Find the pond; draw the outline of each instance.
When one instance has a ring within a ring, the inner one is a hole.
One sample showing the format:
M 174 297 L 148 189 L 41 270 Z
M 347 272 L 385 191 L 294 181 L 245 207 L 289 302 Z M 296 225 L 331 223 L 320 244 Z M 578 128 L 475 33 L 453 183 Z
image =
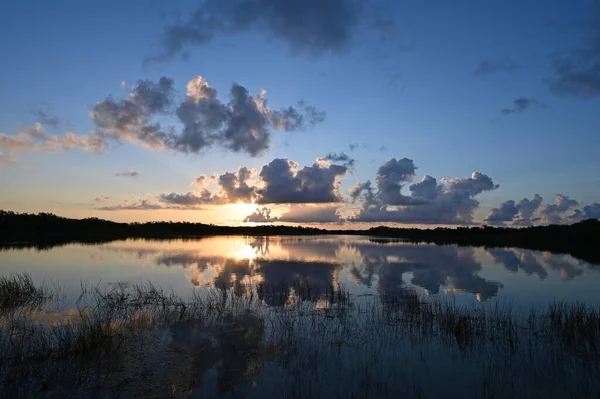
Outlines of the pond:
M 522 397 L 533 398 L 598 397 L 600 393 L 600 267 L 566 255 L 512 248 L 441 246 L 362 236 L 301 236 L 235 237 L 164 240 L 126 240 L 92 244 L 75 243 L 51 247 L 15 244 L 0 251 L 0 290 L 17 299 L 0 308 L 0 390 L 11 397 L 178 397 L 282 398 L 445 397 L 477 398 Z M 11 278 L 25 271 L 40 291 L 27 287 L 27 279 L 20 280 L 22 298 Z M 44 302 L 56 290 L 58 301 Z M 19 300 L 39 291 L 39 298 Z
M 406 243 L 378 238 L 347 236 L 283 237 L 215 237 L 169 240 L 126 240 L 94 245 L 70 244 L 40 250 L 32 248 L 0 250 L 0 274 L 27 271 L 37 283 L 47 280 L 60 284 L 71 303 L 78 297 L 82 280 L 93 284 L 108 285 L 120 282 L 149 282 L 175 290 L 178 295 L 187 296 L 191 290 L 225 284 L 243 283 L 256 284 L 262 282 L 272 285 L 293 285 L 299 282 L 308 282 L 317 292 L 332 284 L 342 284 L 353 294 L 380 294 L 404 288 L 414 288 L 427 295 L 448 296 L 462 303 L 496 300 L 508 300 L 516 307 L 529 308 L 556 300 L 564 300 L 600 304 L 600 266 L 587 263 L 570 256 L 522 249 L 445 246 Z

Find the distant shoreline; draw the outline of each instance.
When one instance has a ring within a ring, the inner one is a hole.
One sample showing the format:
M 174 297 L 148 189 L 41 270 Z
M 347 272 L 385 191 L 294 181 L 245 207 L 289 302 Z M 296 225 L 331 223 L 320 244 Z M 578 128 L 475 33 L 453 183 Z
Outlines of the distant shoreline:
M 49 213 L 29 214 L 0 210 L 0 248 L 36 247 L 42 249 L 74 242 L 94 244 L 126 239 L 196 239 L 212 236 L 262 236 L 337 235 L 359 235 L 400 239 L 407 242 L 486 247 L 510 247 L 568 254 L 591 263 L 600 264 L 600 221 L 596 219 L 589 219 L 570 225 L 554 225 L 519 228 L 495 227 L 486 226 L 426 229 L 408 228 L 395 228 L 382 226 L 361 230 L 328 230 L 309 227 L 268 225 L 248 227 L 219 226 L 199 223 L 173 222 L 120 223 L 96 218 L 80 219 L 73 219 L 61 217 Z

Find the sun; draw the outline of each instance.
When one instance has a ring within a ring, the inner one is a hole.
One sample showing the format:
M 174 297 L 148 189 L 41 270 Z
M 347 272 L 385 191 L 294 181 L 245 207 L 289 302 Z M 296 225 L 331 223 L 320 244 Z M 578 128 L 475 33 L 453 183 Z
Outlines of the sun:
M 257 205 L 253 204 L 241 203 L 237 203 L 239 204 L 235 204 L 235 212 L 241 214 L 239 215 L 243 215 L 242 219 L 255 211 L 257 207 Z

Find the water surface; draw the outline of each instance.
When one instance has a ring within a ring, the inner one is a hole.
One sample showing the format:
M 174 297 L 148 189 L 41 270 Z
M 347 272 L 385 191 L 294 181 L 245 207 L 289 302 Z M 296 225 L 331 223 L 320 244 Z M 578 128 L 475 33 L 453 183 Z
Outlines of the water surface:
M 252 284 L 292 287 L 299 283 L 307 283 L 311 288 L 311 299 L 317 302 L 330 286 L 340 284 L 356 295 L 380 295 L 406 288 L 414 288 L 426 295 L 441 297 L 448 296 L 460 303 L 500 300 L 510 301 L 514 306 L 526 309 L 558 300 L 578 301 L 590 304 L 600 304 L 600 266 L 587 263 L 570 256 L 520 249 L 492 249 L 407 243 L 377 238 L 350 236 L 320 236 L 286 237 L 215 237 L 169 240 L 125 240 L 96 245 L 70 244 L 43 249 L 7 249 L 0 251 L 0 274 L 21 271 L 29 272 L 36 282 L 49 281 L 59 284 L 65 292 L 68 304 L 74 302 L 79 294 L 82 280 L 102 286 L 123 282 L 150 282 L 170 289 L 184 297 L 195 291 L 214 286 Z

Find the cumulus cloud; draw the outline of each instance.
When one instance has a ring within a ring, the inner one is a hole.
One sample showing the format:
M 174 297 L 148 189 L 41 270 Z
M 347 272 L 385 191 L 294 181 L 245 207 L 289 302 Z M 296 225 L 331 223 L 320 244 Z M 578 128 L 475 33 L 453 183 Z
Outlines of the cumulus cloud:
M 380 167 L 376 176 L 376 190 L 369 181 L 357 184 L 350 191 L 350 195 L 353 201 L 362 200 L 362 208 L 347 220 L 357 222 L 391 222 L 414 223 L 453 224 L 461 223 L 466 224 L 473 223 L 474 211 L 479 207 L 479 202 L 473 198 L 484 192 L 493 190 L 498 187 L 489 176 L 479 172 L 474 172 L 470 178 L 451 178 L 441 179 L 439 185 L 435 178 L 425 174 L 422 180 L 409 186 L 410 196 L 402 194 L 402 190 L 406 183 L 414 180 L 416 168 L 412 160 L 405 158 L 399 160 L 393 159 L 385 163 Z
M 553 93 L 559 96 L 579 96 L 585 98 L 591 98 L 600 95 L 600 2 L 594 1 L 592 10 L 588 13 L 589 17 L 585 20 L 577 21 L 576 25 L 582 37 L 579 42 L 555 58 L 553 65 L 554 75 L 546 80 Z
M 170 59 L 180 55 L 187 55 L 190 49 L 208 44 L 216 38 L 231 35 L 252 33 L 279 40 L 287 45 L 293 54 L 308 55 L 314 57 L 329 53 L 339 53 L 349 48 L 357 36 L 372 32 L 385 40 L 395 35 L 394 22 L 383 17 L 381 10 L 372 2 L 364 0 L 282 0 L 204 0 L 184 21 L 167 27 L 161 36 L 161 50 L 159 54 L 147 58 L 146 62 Z
M 105 141 L 109 139 L 134 143 L 140 143 L 146 147 L 153 149 L 161 150 L 166 148 L 169 137 L 168 133 L 163 131 L 159 123 L 151 123 L 151 119 L 157 115 L 167 112 L 173 104 L 174 88 L 174 80 L 162 76 L 157 83 L 147 80 L 139 80 L 127 98 L 120 100 L 116 100 L 110 97 L 96 104 L 90 113 L 94 123 L 94 135 Z
M 485 76 L 490 75 L 497 72 L 511 72 L 516 70 L 520 68 L 519 64 L 513 60 L 508 57 L 498 60 L 481 60 L 474 70 L 473 73 L 478 76 Z
M 159 201 L 169 204 L 182 206 L 195 207 L 199 205 L 214 205 L 236 203 L 278 204 L 305 204 L 336 203 L 343 202 L 343 197 L 339 191 L 340 185 L 339 179 L 345 176 L 349 169 L 347 165 L 332 164 L 329 160 L 320 159 L 311 166 L 300 168 L 297 162 L 285 158 L 275 159 L 262 167 L 258 176 L 254 169 L 242 167 L 235 173 L 227 172 L 220 175 L 213 175 L 210 179 L 203 175 L 194 180 L 195 191 L 184 194 L 172 193 L 168 194 L 164 193 L 159 196 Z M 212 191 L 207 188 L 209 182 L 217 186 L 216 190 Z
M 540 215 L 544 223 L 551 224 L 560 224 L 564 223 L 566 217 L 568 217 L 567 212 L 576 210 L 574 209 L 579 206 L 579 202 L 563 194 L 557 194 L 555 197 L 555 203 L 544 206 L 540 211 Z
M 485 222 L 492 223 L 492 224 L 508 222 L 512 221 L 517 214 L 518 214 L 519 210 L 514 200 L 509 200 L 501 203 L 500 207 L 492 209 L 490 214 L 486 217 Z
M 513 108 L 505 108 L 500 111 L 504 115 L 510 115 L 510 114 L 523 112 L 532 107 L 546 108 L 547 106 L 543 103 L 533 98 L 523 97 L 519 97 L 513 101 Z
M 247 89 L 240 85 L 234 83 L 229 92 L 230 101 L 226 103 L 217 98 L 218 92 L 199 75 L 188 82 L 185 99 L 177 105 L 174 99 L 174 80 L 163 76 L 157 83 L 147 80 L 139 80 L 127 98 L 116 100 L 110 97 L 96 104 L 91 113 L 94 123 L 94 137 L 103 144 L 110 140 L 137 143 L 154 150 L 162 150 L 169 149 L 185 153 L 195 153 L 216 146 L 235 152 L 247 153 L 252 156 L 257 156 L 269 149 L 272 134 L 275 130 L 290 132 L 303 130 L 323 121 L 326 115 L 304 101 L 299 101 L 297 105 L 275 110 L 267 106 L 266 91 L 262 90 L 255 96 L 250 95 Z M 183 127 L 180 133 L 171 125 L 167 130 L 154 120 L 158 115 L 176 115 Z
M 343 198 L 339 190 L 339 179 L 345 176 L 349 169 L 347 165 L 339 165 L 326 162 L 320 162 L 298 169 L 298 163 L 286 158 L 279 158 L 262 167 L 260 177 L 264 187 L 257 190 L 257 203 L 262 204 L 307 203 L 327 203 L 342 202 Z
M 511 200 L 503 202 L 500 207 L 492 209 L 490 213 L 484 221 L 491 224 L 509 225 L 516 226 L 531 226 L 535 224 L 560 224 L 571 223 L 591 218 L 596 218 L 600 217 L 600 204 L 598 203 L 587 205 L 581 208 L 579 202 L 563 194 L 559 194 L 554 197 L 554 204 L 542 205 L 543 199 L 540 195 L 535 194 L 532 199 L 524 198 L 517 202 Z
M 137 171 L 133 170 L 125 170 L 121 172 L 115 174 L 115 176 L 120 177 L 127 177 L 134 178 L 139 177 L 139 173 Z
M 269 148 L 273 129 L 290 132 L 302 130 L 324 120 L 325 114 L 302 101 L 295 107 L 289 107 L 278 110 L 273 110 L 267 107 L 266 91 L 262 90 L 255 96 L 251 96 L 246 88 L 234 83 L 230 91 L 230 102 L 226 104 L 217 99 L 217 90 L 209 85 L 202 77 L 197 76 L 188 83 L 186 100 L 177 108 L 177 115 L 184 126 L 182 133 L 171 138 L 170 147 L 187 153 L 196 153 L 215 144 L 236 152 L 243 152 L 253 156 L 260 155 Z
M 412 159 L 404 158 L 398 160 L 393 158 L 379 167 L 375 179 L 378 191 L 379 200 L 386 205 L 405 205 L 409 204 L 411 199 L 402 195 L 401 191 L 405 183 L 412 181 L 415 177 L 416 173 L 416 167 Z
M 0 152 L 7 151 L 10 155 L 14 152 L 35 152 L 39 151 L 56 152 L 78 148 L 88 152 L 92 151 L 97 152 L 102 152 L 105 148 L 105 143 L 100 139 L 93 135 L 76 135 L 71 132 L 67 132 L 60 136 L 47 134 L 40 123 L 35 123 L 34 125 L 26 127 L 18 133 L 12 135 L 0 133 Z

